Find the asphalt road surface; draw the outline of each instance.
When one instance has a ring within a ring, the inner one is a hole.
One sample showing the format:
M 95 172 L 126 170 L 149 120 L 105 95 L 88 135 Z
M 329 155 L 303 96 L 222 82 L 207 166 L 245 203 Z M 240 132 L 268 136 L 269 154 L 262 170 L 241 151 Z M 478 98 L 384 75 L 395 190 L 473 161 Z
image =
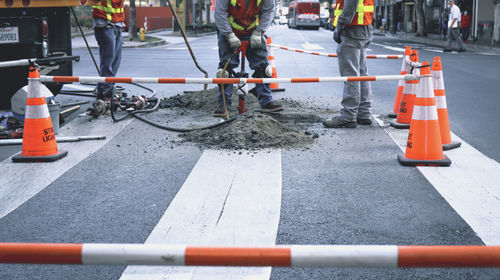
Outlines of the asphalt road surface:
M 13 164 L 9 157 L 21 150 L 21 146 L 0 146 L 2 178 L 0 185 L 0 242 L 128 243 L 210 245 L 340 244 L 349 245 L 500 245 L 500 180 L 495 172 L 500 170 L 500 128 L 497 121 L 499 98 L 500 56 L 488 52 L 440 53 L 437 47 L 418 44 L 409 44 L 419 51 L 420 61 L 432 61 L 434 56 L 442 56 L 451 130 L 464 146 L 448 154 L 454 160 L 450 169 L 402 167 L 395 158 L 401 152 L 400 133 L 386 127 L 385 114 L 392 110 L 397 85 L 395 81 L 373 82 L 373 113 L 382 125 L 360 126 L 355 129 L 324 129 L 320 123 L 308 124 L 306 129 L 320 135 L 310 147 L 298 149 L 279 149 L 240 153 L 227 150 L 212 150 L 196 144 L 180 142 L 177 133 L 163 131 L 133 119 L 113 124 L 109 117 L 97 119 L 75 117 L 60 128 L 61 135 L 107 135 L 106 140 L 58 144 L 70 154 L 59 162 L 38 164 Z M 500 269 L 446 268 L 391 269 L 387 268 L 181 268 L 104 266 L 4 265 L 0 266 L 0 279 L 500 279 Z M 122 63 L 118 76 L 167 77 L 201 77 L 183 43 L 144 49 L 124 49 Z M 339 76 L 336 59 L 278 50 L 274 50 L 279 77 Z M 288 98 L 339 111 L 343 83 L 319 83 L 315 84 L 279 84 L 287 91 L 273 94 L 276 99 Z M 336 53 L 331 31 L 295 30 L 276 25 L 268 32 L 274 43 L 295 48 Z M 200 65 L 214 78 L 218 61 L 215 34 L 190 40 Z M 372 54 L 399 54 L 408 43 L 376 36 L 368 52 Z M 401 60 L 369 60 L 370 75 L 399 75 Z M 160 115 L 168 123 L 183 127 L 201 121 L 214 122 L 209 113 L 198 115 Z M 77 49 L 73 52 L 82 59 L 74 65 L 74 75 L 93 76 L 96 72 L 86 49 Z M 202 85 L 149 85 L 161 97 L 172 96 L 186 90 L 201 90 Z M 61 102 L 92 99 L 88 97 L 58 95 Z M 448 186 L 455 178 L 461 178 L 454 188 Z M 133 93 L 141 90 L 126 85 Z

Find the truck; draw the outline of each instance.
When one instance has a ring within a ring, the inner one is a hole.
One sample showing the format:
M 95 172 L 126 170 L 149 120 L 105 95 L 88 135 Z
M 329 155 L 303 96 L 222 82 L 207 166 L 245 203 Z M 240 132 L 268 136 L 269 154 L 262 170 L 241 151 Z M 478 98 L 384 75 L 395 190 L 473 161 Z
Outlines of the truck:
M 80 58 L 72 55 L 71 36 L 71 8 L 75 6 L 97 4 L 99 0 L 0 0 L 0 62 L 30 59 L 36 59 L 41 75 L 49 75 L 72 76 L 72 62 Z M 27 84 L 28 66 L 0 67 L 0 109 L 10 109 L 10 98 L 21 88 Z M 55 96 L 61 90 L 63 83 L 47 83 L 46 85 Z

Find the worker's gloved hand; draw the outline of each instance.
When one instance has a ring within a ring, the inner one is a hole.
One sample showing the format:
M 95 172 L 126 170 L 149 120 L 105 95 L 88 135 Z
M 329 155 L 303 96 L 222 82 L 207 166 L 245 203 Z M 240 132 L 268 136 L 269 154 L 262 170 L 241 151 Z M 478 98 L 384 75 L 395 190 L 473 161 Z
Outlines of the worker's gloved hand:
M 252 34 L 250 38 L 250 47 L 253 48 L 260 48 L 262 44 L 262 31 L 260 30 L 255 29 Z
M 227 40 L 231 48 L 236 49 L 234 48 L 239 48 L 241 46 L 241 42 L 239 38 L 233 33 L 229 33 L 231 34 L 227 35 Z
M 343 31 L 344 27 L 340 25 L 338 25 L 335 30 L 333 34 L 333 40 L 339 44 L 342 42 L 341 37 L 341 35 Z

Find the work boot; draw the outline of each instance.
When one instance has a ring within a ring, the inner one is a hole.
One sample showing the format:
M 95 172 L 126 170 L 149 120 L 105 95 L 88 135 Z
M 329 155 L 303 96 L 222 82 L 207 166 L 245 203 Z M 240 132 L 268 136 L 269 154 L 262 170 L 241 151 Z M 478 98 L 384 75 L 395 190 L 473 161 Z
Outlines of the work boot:
M 262 107 L 261 111 L 264 112 L 278 112 L 283 110 L 283 109 L 282 105 L 277 103 L 273 101 L 270 102 L 266 104 L 266 105 Z
M 224 105 L 219 105 L 215 111 L 214 112 L 213 117 L 221 117 L 221 118 L 225 117 L 225 114 Z M 229 111 L 229 106 L 227 106 L 228 108 Z
M 113 94 L 115 90 L 114 91 L 114 86 L 113 86 L 104 91 L 102 91 L 99 89 L 98 88 L 94 89 L 94 95 L 96 95 L 96 99 L 99 100 L 101 100 L 110 99 L 112 94 Z
M 449 49 L 445 48 L 444 50 L 443 48 L 443 52 L 452 52 L 452 49 Z
M 356 122 L 358 123 L 356 124 L 365 125 L 370 125 L 372 124 L 372 120 L 370 118 L 366 119 L 364 119 L 358 118 Z
M 464 52 L 467 50 L 464 48 L 460 49 L 459 48 L 458 52 Z
M 325 120 L 322 122 L 325 127 L 330 128 L 356 128 L 357 126 L 356 122 L 352 121 L 348 121 L 340 118 L 340 117 L 337 116 L 329 120 Z

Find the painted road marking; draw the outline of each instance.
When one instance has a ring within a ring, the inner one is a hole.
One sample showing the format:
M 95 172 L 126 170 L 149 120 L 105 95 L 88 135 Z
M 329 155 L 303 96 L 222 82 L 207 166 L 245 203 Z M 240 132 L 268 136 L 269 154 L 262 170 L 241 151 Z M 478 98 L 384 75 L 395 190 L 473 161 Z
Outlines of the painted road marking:
M 451 132 L 452 139 L 458 141 L 462 142 L 462 147 L 444 152 L 452 162 L 451 167 L 416 167 L 442 196 L 469 225 L 483 241 L 487 245 L 500 245 L 500 164 L 494 160 L 486 156 Z M 408 135 L 408 130 L 400 130 L 388 127 L 385 130 L 399 146 L 404 153 Z M 384 121 L 376 117 L 377 122 L 383 127 L 385 127 Z
M 64 127 L 60 132 L 61 134 L 77 136 L 90 135 L 106 135 L 106 140 L 76 142 L 72 143 L 64 143 L 58 144 L 58 149 L 63 149 L 68 151 L 68 156 L 55 162 L 43 163 L 15 163 L 9 158 L 0 163 L 0 170 L 2 170 L 2 180 L 0 183 L 0 218 L 5 216 L 34 196 L 78 163 L 88 157 L 107 143 L 123 129 L 132 119 L 126 120 L 113 124 L 110 118 L 102 119 L 93 119 L 90 126 L 87 117 L 82 117 L 74 120 Z
M 317 44 L 312 44 L 306 41 L 303 45 L 302 43 L 302 48 L 306 50 L 323 50 L 324 48 Z
M 399 52 L 404 52 L 405 50 L 404 48 L 394 47 L 383 45 L 384 44 L 374 43 L 372 42 L 371 44 L 373 45 L 380 46 L 386 49 Z
M 244 245 L 257 246 L 275 245 L 280 215 L 282 179 L 281 150 L 265 150 L 248 154 L 244 151 L 241 155 L 227 150 L 205 150 L 190 174 L 147 240 L 145 244 L 158 244 L 222 245 L 233 246 Z M 166 267 L 144 266 L 129 266 L 122 275 L 121 280 L 145 279 L 270 279 L 271 268 L 262 267 L 254 268 Z

